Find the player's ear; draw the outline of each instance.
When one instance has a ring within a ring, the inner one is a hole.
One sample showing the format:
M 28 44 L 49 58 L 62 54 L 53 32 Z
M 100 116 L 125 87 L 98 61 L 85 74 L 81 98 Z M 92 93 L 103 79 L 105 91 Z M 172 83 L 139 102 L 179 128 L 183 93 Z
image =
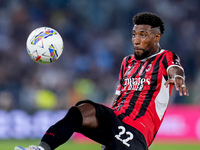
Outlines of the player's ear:
M 155 43 L 159 43 L 161 37 L 161 33 L 156 33 L 154 39 Z

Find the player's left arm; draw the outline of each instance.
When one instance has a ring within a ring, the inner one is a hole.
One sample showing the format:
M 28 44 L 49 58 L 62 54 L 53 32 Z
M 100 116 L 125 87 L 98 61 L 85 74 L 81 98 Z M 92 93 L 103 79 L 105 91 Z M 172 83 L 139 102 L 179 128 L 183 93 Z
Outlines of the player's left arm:
M 170 78 L 166 81 L 165 85 L 167 88 L 169 84 L 171 84 L 175 85 L 176 90 L 179 91 L 179 95 L 182 96 L 184 94 L 185 96 L 189 96 L 189 94 L 185 81 L 185 77 L 183 68 L 179 66 L 173 65 L 175 66 L 170 67 L 167 72 L 169 77 Z

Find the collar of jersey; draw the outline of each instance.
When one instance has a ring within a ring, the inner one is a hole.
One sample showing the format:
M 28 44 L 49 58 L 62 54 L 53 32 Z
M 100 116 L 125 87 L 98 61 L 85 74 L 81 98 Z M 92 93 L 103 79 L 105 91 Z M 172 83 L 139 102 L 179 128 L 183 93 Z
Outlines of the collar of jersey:
M 148 57 L 141 60 L 139 61 L 144 62 L 146 61 L 146 60 L 155 56 L 163 52 L 164 50 L 165 49 L 161 49 L 159 53 L 154 54 Z

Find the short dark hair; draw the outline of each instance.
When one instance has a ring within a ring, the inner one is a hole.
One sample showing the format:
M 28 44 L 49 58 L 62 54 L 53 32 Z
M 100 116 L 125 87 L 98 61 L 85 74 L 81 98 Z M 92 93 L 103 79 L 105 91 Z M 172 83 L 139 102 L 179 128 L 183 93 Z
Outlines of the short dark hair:
M 165 29 L 164 26 L 164 24 L 161 18 L 157 15 L 153 13 L 147 12 L 141 12 L 143 13 L 139 13 L 133 17 L 133 23 L 136 25 L 149 25 L 153 28 L 159 27 L 160 29 L 161 34 L 163 34 Z

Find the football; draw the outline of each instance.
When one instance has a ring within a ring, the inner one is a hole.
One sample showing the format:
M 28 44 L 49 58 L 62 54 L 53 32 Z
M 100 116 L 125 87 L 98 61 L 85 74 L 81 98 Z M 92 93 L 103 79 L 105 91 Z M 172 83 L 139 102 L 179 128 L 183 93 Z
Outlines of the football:
M 36 29 L 31 32 L 27 39 L 26 45 L 27 51 L 32 60 L 33 60 L 38 63 L 44 64 L 48 64 L 53 62 L 57 60 L 61 55 L 63 51 L 63 41 L 61 36 L 57 31 L 52 28 L 48 27 L 41 27 Z

